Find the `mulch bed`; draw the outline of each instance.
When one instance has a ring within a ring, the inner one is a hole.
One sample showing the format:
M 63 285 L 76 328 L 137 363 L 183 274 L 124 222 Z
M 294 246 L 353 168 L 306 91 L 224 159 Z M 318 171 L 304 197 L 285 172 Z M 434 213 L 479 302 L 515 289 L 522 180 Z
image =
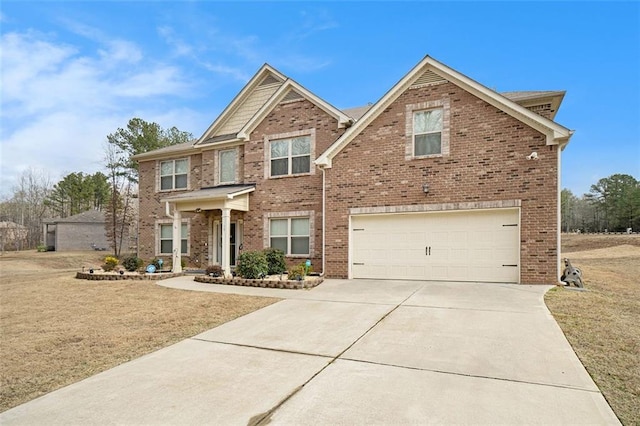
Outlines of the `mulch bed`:
M 303 280 L 294 280 L 262 279 L 245 279 L 236 277 L 230 278 L 203 276 L 198 275 L 194 277 L 194 281 L 204 283 L 229 285 L 244 286 L 268 288 L 293 289 L 307 289 L 312 288 L 323 282 L 324 278 L 322 277 L 307 277 Z

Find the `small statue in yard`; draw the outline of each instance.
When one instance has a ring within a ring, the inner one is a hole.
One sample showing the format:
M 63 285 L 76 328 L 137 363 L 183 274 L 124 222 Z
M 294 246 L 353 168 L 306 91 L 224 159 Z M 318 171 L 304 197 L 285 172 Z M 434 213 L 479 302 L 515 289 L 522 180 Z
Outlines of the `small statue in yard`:
M 565 268 L 562 275 L 560 279 L 561 282 L 565 283 L 566 286 L 571 286 L 573 283 L 576 287 L 583 288 L 582 273 L 579 269 L 572 266 L 568 258 L 564 258 Z

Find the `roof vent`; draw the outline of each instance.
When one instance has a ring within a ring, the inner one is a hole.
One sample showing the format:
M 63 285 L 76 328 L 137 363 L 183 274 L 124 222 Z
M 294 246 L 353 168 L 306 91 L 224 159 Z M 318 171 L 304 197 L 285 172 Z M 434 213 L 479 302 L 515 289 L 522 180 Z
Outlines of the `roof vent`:
M 284 97 L 282 100 L 282 102 L 298 100 L 303 99 L 303 96 L 293 90 L 290 90 Z
M 412 85 L 412 87 L 428 84 L 446 82 L 447 80 L 430 70 L 426 70 Z
M 265 86 L 273 84 L 279 83 L 281 82 L 277 79 L 271 74 L 269 74 L 260 84 L 260 86 Z

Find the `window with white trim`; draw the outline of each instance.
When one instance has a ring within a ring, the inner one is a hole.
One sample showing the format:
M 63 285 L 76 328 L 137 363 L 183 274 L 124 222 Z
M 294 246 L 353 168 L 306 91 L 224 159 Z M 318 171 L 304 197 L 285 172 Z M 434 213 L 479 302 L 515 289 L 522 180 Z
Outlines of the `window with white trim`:
M 186 189 L 188 181 L 188 159 L 180 159 L 176 160 L 161 161 L 160 165 L 160 189 L 163 190 Z
M 310 172 L 311 158 L 311 139 L 309 135 L 284 139 L 274 140 L 270 142 L 270 174 L 272 177 L 302 174 L 306 174 Z
M 224 150 L 219 152 L 218 163 L 219 161 L 219 183 L 224 184 L 235 183 L 236 179 L 236 167 L 237 151 L 234 147 L 234 149 Z
M 281 250 L 287 255 L 310 255 L 310 219 L 307 217 L 293 217 L 291 218 L 278 218 L 270 219 L 269 227 L 270 247 Z
M 160 236 L 159 241 L 160 247 L 159 254 L 173 254 L 173 224 L 159 224 L 159 232 Z M 181 254 L 188 254 L 188 232 L 187 223 L 181 223 Z
M 438 155 L 442 153 L 443 109 L 433 109 L 431 110 L 415 111 L 413 114 L 413 146 L 414 156 Z

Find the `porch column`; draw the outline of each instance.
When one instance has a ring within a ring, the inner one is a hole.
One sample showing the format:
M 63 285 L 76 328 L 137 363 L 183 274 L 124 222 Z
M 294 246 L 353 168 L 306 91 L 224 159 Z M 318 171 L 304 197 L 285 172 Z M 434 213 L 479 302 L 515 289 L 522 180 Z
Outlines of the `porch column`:
M 230 208 L 222 208 L 222 214 L 221 235 L 222 247 L 221 266 L 224 272 L 225 277 L 231 277 L 230 260 Z
M 181 259 L 181 212 L 174 207 L 173 216 L 173 224 L 172 245 L 173 249 L 172 262 L 172 272 L 182 272 Z

